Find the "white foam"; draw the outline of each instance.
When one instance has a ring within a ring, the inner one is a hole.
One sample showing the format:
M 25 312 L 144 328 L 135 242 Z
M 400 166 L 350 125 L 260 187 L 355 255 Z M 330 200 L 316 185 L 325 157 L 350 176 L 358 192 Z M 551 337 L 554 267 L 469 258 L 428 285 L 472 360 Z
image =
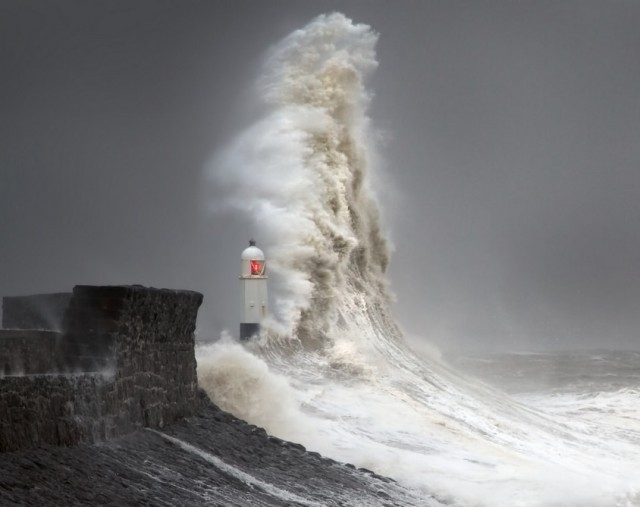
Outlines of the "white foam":
M 287 378 L 272 371 L 264 360 L 250 353 L 242 346 L 227 336 L 212 345 L 201 346 L 196 349 L 198 381 L 199 385 L 220 408 L 254 424 L 264 428 L 272 435 L 297 441 L 301 440 L 302 436 L 313 431 L 313 426 L 309 424 L 308 418 L 301 410 L 296 391 L 290 386 Z
M 216 403 L 279 436 L 299 442 L 324 454 L 387 474 L 407 484 L 466 505 L 513 506 L 589 505 L 593 506 L 638 505 L 640 450 L 634 439 L 614 432 L 599 436 L 597 420 L 574 420 L 556 411 L 545 412 L 540 404 L 528 406 L 448 368 L 433 350 L 408 345 L 390 313 L 390 297 L 385 276 L 389 253 L 369 175 L 371 127 L 365 111 L 371 97 L 365 87 L 366 76 L 376 67 L 375 52 L 376 34 L 367 26 L 354 24 L 340 13 L 319 17 L 272 48 L 261 83 L 267 112 L 216 159 L 208 176 L 228 191 L 226 206 L 252 215 L 265 236 L 278 301 L 275 320 L 266 322 L 262 341 L 250 345 L 250 351 L 228 341 L 199 352 L 199 380 Z M 627 429 L 637 435 L 638 427 Z

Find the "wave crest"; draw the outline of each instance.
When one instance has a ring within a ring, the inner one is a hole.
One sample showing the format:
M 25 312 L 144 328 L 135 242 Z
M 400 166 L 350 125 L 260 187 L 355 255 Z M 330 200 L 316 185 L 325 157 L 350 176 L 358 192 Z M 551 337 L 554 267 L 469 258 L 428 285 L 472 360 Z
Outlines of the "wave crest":
M 304 343 L 324 343 L 339 331 L 354 325 L 352 315 L 347 316 L 340 310 L 347 307 L 367 313 L 385 311 L 390 297 L 384 275 L 389 261 L 389 246 L 382 230 L 378 206 L 368 183 L 369 121 L 366 112 L 370 97 L 364 83 L 366 77 L 377 65 L 375 50 L 377 35 L 367 25 L 355 24 L 340 13 L 318 16 L 303 29 L 295 31 L 270 51 L 260 83 L 262 97 L 269 110 L 264 117 L 241 135 L 216 163 L 214 171 L 217 181 L 226 185 L 228 191 L 227 206 L 248 211 L 264 234 L 263 243 L 271 256 L 270 272 L 277 276 L 280 295 L 276 302 L 277 323 L 270 326 L 273 333 L 295 336 Z M 260 183 L 255 185 L 255 175 L 259 175 Z

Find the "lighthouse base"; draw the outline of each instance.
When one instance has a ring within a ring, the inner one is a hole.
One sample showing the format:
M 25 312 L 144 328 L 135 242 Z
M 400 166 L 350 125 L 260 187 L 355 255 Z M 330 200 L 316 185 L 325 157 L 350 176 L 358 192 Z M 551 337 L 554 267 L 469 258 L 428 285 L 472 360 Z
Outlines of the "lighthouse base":
M 240 340 L 245 341 L 250 339 L 254 336 L 258 335 L 260 331 L 260 327 L 259 323 L 240 323 Z

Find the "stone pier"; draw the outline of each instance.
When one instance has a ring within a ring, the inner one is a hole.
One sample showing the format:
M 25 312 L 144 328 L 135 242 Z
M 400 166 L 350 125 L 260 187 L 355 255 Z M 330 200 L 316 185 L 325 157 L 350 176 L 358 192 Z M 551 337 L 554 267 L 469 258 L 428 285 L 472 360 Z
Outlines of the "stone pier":
M 14 329 L 0 331 L 0 453 L 43 446 L 69 446 L 84 442 L 94 442 L 120 436 L 144 427 L 158 428 L 196 412 L 200 404 L 197 385 L 194 334 L 198 309 L 202 302 L 202 295 L 196 292 L 149 288 L 140 286 L 76 286 L 67 301 L 60 323 L 61 331 L 16 329 L 31 322 L 44 323 L 28 308 L 38 308 L 48 295 L 38 295 L 31 305 L 28 298 L 5 298 L 3 302 L 3 322 L 13 324 Z M 58 302 L 64 299 L 61 295 L 51 295 Z

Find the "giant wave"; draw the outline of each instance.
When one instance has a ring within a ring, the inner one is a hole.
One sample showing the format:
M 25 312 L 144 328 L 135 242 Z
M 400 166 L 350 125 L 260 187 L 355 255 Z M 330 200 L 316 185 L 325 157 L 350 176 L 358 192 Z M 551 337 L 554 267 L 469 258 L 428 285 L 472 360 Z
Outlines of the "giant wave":
M 261 243 L 268 255 L 277 299 L 272 317 L 264 323 L 262 337 L 244 347 L 228 336 L 198 350 L 198 379 L 216 404 L 279 437 L 298 442 L 325 455 L 361 466 L 461 505 L 516 506 L 585 505 L 640 505 L 640 434 L 637 410 L 628 432 L 593 418 L 582 418 L 544 409 L 544 403 L 527 404 L 454 370 L 426 345 L 427 336 L 417 340 L 406 338 L 390 312 L 391 295 L 386 276 L 390 250 L 382 224 L 372 176 L 376 137 L 366 111 L 372 96 L 366 87 L 367 78 L 377 67 L 375 48 L 378 36 L 370 28 L 337 13 L 320 16 L 273 47 L 267 56 L 259 86 L 265 113 L 214 161 L 208 175 L 213 184 L 225 188 L 227 198 L 223 206 L 250 214 L 262 232 Z

